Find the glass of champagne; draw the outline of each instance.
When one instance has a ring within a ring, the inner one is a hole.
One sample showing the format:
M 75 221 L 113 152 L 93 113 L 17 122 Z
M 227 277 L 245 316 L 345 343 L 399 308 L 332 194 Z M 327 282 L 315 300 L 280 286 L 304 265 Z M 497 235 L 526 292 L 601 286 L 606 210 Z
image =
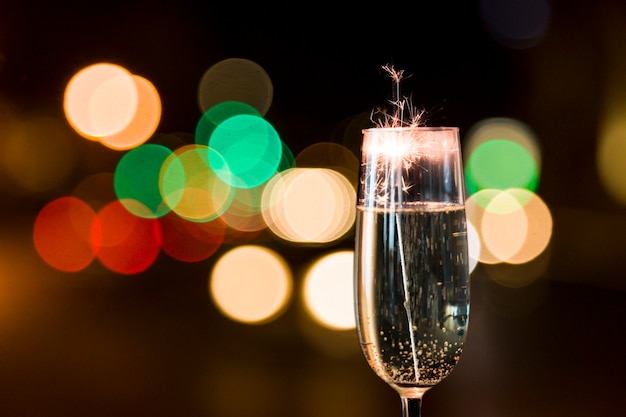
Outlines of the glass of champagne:
M 355 260 L 355 303 L 357 330 L 362 350 L 370 366 L 379 377 L 400 394 L 403 417 L 420 417 L 423 394 L 448 376 L 458 362 L 465 342 L 469 315 L 469 279 L 468 250 L 462 161 L 458 127 L 379 127 L 364 130 L 361 152 L 361 168 L 358 194 Z

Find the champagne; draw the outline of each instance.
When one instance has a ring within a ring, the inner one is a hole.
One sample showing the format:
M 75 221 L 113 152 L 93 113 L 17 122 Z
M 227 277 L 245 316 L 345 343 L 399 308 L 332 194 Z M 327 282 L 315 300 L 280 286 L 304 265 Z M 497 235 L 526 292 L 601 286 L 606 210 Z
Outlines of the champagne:
M 469 277 L 465 212 L 463 205 L 448 205 L 433 203 L 422 203 L 411 207 L 394 210 L 357 208 L 356 265 L 357 328 L 362 348 L 369 365 L 386 382 L 398 390 L 410 387 L 430 387 L 438 383 L 450 373 L 459 359 L 466 336 L 469 310 Z

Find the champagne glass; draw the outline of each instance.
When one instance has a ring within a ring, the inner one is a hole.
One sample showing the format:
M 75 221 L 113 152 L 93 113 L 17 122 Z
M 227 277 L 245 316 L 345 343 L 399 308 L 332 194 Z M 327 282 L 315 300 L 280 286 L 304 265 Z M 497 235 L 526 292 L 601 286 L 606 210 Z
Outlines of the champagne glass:
M 357 200 L 357 216 L 355 262 L 355 303 L 357 330 L 362 350 L 370 366 L 379 377 L 399 393 L 403 417 L 420 417 L 423 394 L 448 376 L 458 362 L 465 341 L 469 315 L 469 272 L 462 160 L 458 127 L 404 127 L 380 127 L 363 130 L 360 179 Z

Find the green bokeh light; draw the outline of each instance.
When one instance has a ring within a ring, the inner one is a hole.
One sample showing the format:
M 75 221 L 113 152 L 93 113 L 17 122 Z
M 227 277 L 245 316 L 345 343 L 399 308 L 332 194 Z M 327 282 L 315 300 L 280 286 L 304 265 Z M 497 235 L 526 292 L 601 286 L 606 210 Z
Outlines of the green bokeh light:
M 116 195 L 128 211 L 140 217 L 147 218 L 156 218 L 164 215 L 171 210 L 163 201 L 159 187 L 159 178 L 162 165 L 172 152 L 165 146 L 154 144 L 144 144 L 127 152 L 119 161 L 114 174 L 114 187 Z
M 273 126 L 262 117 L 251 115 L 238 115 L 228 118 L 216 127 L 209 141 L 209 147 L 216 152 L 209 155 L 210 164 L 214 167 L 228 166 L 231 175 L 222 177 L 222 180 L 237 188 L 248 188 L 257 186 L 269 180 L 276 172 L 281 162 L 283 147 L 282 141 Z M 216 173 L 221 176 L 225 170 L 219 169 Z
M 533 157 L 523 146 L 512 141 L 501 139 L 495 139 L 486 141 L 473 150 L 467 161 L 465 170 L 466 184 L 469 193 L 473 194 L 484 189 L 493 189 L 504 190 L 510 188 L 522 188 L 532 191 L 536 191 L 539 180 L 539 170 Z
M 218 125 L 229 118 L 234 116 L 243 114 L 257 116 L 261 116 L 260 112 L 254 107 L 246 103 L 235 101 L 225 101 L 215 105 L 206 111 L 201 117 L 196 126 L 195 137 L 195 143 L 202 145 L 208 145 L 210 137 L 213 132 Z

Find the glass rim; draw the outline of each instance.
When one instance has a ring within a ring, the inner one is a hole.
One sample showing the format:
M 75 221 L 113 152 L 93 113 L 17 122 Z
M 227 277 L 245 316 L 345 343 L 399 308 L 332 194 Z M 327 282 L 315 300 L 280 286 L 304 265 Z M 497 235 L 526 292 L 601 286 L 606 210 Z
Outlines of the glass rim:
M 446 126 L 398 126 L 396 127 L 374 127 L 362 129 L 362 133 L 373 132 L 386 132 L 419 131 L 441 131 L 458 132 L 460 127 Z

